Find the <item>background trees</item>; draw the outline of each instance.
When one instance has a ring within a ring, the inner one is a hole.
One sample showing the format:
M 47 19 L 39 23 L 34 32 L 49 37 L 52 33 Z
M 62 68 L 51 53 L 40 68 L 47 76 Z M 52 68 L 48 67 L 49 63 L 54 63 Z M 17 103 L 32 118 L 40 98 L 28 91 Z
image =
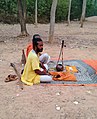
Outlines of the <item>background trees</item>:
M 19 22 L 18 11 L 17 4 L 17 0 L 0 0 L 0 22 L 7 23 L 17 23 Z M 52 0 L 38 0 L 38 22 L 41 23 L 49 23 L 50 21 L 50 10 L 51 8 Z M 56 12 L 56 22 L 62 22 L 66 20 L 67 20 L 68 14 L 68 12 L 69 0 L 58 0 L 58 2 Z M 79 20 L 81 16 L 83 0 L 72 0 L 71 8 L 71 12 L 70 19 L 72 20 L 77 19 Z M 26 0 L 27 4 L 27 23 L 35 23 L 35 1 L 37 0 Z M 86 18 L 88 15 L 88 17 L 90 16 L 97 15 L 97 0 L 87 0 L 86 13 Z
M 50 23 L 49 36 L 49 42 L 52 43 L 54 35 L 54 31 L 55 19 L 55 15 L 56 11 L 57 3 L 58 0 L 53 0 L 51 8 L 50 19 Z
M 86 6 L 87 0 L 83 0 L 82 11 L 81 20 L 80 18 L 81 26 L 82 27 L 83 27 L 83 23 L 85 19 L 86 10 Z
M 26 27 L 26 0 L 17 0 L 18 4 L 18 10 L 19 16 L 19 20 L 21 28 L 21 32 L 20 36 L 27 36 L 28 35 Z
M 72 0 L 69 0 L 69 4 L 68 15 L 68 26 L 70 23 L 70 16 L 71 8 L 71 4 Z

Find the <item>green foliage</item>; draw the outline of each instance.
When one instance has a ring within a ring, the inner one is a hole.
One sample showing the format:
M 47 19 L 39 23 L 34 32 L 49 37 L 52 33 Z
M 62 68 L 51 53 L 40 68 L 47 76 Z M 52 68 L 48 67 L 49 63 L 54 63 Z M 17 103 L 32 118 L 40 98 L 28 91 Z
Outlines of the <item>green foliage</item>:
M 27 0 L 27 14 L 28 16 L 32 16 L 33 13 L 34 15 L 35 7 L 35 0 Z
M 38 0 L 38 22 L 42 23 L 49 22 L 50 16 L 50 9 L 52 0 Z M 34 23 L 35 9 L 35 0 L 30 1 L 32 0 L 27 0 L 27 18 L 28 16 L 27 21 L 33 23 Z
M 52 0 L 39 0 L 38 5 L 38 14 L 39 22 L 44 22 L 42 23 L 49 22 L 50 18 L 50 12 Z
M 83 0 L 72 0 L 71 11 L 71 19 L 80 19 L 81 14 L 82 10 L 82 6 Z
M 59 0 L 58 3 L 56 11 L 56 21 L 59 22 L 65 21 L 68 13 L 68 8 L 69 0 Z
M 3 13 L 1 14 L 5 13 L 6 9 L 6 2 L 4 0 L 0 0 L 0 14 Z
M 0 0 L 0 14 L 3 13 L 12 15 L 13 13 L 13 15 L 16 14 L 17 14 L 17 0 Z
M 18 15 L 17 0 L 0 0 L 0 22 L 9 23 L 17 23 L 18 21 Z M 52 1 L 53 0 L 38 0 L 38 22 L 43 23 L 48 23 L 50 20 L 50 12 Z M 58 0 L 58 3 L 56 11 L 56 22 L 61 22 L 67 20 L 68 12 L 69 0 Z M 71 13 L 71 20 L 76 19 L 80 19 L 81 14 L 82 10 L 82 6 L 83 0 L 72 0 Z M 30 23 L 34 23 L 35 11 L 35 0 L 26 0 L 27 4 L 27 22 Z M 97 0 L 87 0 L 86 15 L 86 16 L 90 16 L 97 15 Z
M 90 16 L 97 15 L 97 11 L 96 13 L 97 9 L 97 0 L 92 1 L 94 0 L 88 0 L 87 3 L 86 15 L 87 17 Z
M 17 21 L 17 0 L 0 0 L 0 22 L 4 21 L 2 22 L 6 23 L 16 23 Z

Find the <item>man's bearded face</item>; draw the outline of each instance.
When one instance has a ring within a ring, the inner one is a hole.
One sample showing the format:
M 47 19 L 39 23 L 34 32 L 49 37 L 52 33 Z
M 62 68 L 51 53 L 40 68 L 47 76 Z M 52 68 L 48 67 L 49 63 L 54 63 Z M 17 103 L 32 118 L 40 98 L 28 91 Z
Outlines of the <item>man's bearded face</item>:
M 37 44 L 38 42 L 37 48 L 37 52 L 42 52 L 43 50 L 43 41 L 38 41 Z

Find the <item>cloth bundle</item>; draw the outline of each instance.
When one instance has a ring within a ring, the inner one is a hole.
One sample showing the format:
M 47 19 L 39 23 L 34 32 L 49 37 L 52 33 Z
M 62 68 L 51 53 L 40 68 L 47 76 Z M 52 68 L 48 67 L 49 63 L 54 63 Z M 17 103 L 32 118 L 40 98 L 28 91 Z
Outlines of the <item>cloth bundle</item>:
M 53 76 L 53 80 L 58 81 L 76 81 L 76 78 L 73 72 L 48 72 Z

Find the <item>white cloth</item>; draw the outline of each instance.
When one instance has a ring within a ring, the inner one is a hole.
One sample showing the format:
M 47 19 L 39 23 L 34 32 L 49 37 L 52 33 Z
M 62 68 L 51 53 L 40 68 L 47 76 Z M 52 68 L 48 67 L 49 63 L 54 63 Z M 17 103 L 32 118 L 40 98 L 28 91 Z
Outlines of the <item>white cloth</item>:
M 50 60 L 50 56 L 46 53 L 42 54 L 39 58 L 40 62 L 42 62 L 47 70 L 48 70 L 48 65 L 47 64 Z M 41 70 L 42 72 L 42 69 Z
M 43 54 L 39 57 L 40 63 L 41 61 L 44 65 L 47 71 L 48 69 L 48 65 L 47 64 L 50 60 L 50 56 L 46 53 Z M 40 75 L 40 82 L 51 82 L 52 81 L 52 77 L 48 75 Z M 42 71 L 44 69 L 41 68 L 40 70 Z
M 39 59 L 43 64 L 47 64 L 49 62 L 50 58 L 50 56 L 46 53 L 42 54 L 39 58 Z
M 52 81 L 52 77 L 48 75 L 40 75 L 40 82 L 51 82 Z

